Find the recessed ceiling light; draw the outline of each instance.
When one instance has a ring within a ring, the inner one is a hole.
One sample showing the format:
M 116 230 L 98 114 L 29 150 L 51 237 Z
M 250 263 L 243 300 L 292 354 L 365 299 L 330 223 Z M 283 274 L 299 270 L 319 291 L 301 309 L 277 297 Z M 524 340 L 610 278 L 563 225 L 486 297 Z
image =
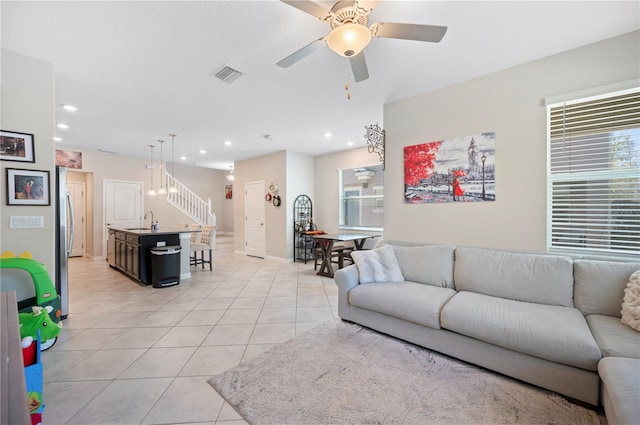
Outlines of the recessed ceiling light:
M 232 142 L 227 140 L 226 142 L 225 140 L 224 144 L 227 146 L 231 146 L 232 144 Z
M 57 137 L 57 136 L 52 139 L 56 142 L 61 142 L 63 139 L 61 137 Z
M 71 112 L 75 112 L 79 109 L 76 106 L 68 104 L 64 104 L 62 105 L 63 109 L 64 109 Z
M 329 138 L 332 137 L 332 133 L 330 132 L 325 132 L 324 135 L 325 138 Z
M 354 142 L 352 141 L 347 141 L 347 146 L 352 146 Z
M 206 150 L 202 149 L 199 151 L 201 154 L 206 154 Z
M 185 156 L 181 156 L 180 159 L 184 161 L 188 158 Z
M 67 129 L 70 127 L 66 124 L 62 123 L 58 123 L 57 126 L 58 128 L 63 129 Z

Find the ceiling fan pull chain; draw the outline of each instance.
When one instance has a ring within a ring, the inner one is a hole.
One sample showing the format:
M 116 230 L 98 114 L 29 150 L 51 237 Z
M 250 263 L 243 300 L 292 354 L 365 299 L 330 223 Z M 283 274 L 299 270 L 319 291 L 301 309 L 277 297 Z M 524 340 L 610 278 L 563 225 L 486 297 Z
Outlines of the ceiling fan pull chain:
M 345 84 L 345 91 L 347 91 L 347 99 L 350 100 L 351 98 L 351 94 L 349 91 L 349 81 L 351 77 L 350 66 L 350 64 L 348 60 L 346 64 L 347 77 L 347 81 Z

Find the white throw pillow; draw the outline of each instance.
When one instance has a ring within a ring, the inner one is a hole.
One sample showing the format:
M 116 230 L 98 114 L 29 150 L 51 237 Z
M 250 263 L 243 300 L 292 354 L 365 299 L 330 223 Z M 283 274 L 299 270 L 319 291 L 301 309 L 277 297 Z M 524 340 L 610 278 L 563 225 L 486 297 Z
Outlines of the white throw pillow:
M 621 313 L 622 317 L 621 320 L 623 324 L 627 325 L 640 333 L 640 269 L 631 275 L 624 291 L 624 294 Z
M 387 245 L 373 250 L 352 251 L 351 255 L 359 272 L 359 283 L 365 283 L 390 282 L 398 282 L 404 280 L 403 276 L 392 246 Z

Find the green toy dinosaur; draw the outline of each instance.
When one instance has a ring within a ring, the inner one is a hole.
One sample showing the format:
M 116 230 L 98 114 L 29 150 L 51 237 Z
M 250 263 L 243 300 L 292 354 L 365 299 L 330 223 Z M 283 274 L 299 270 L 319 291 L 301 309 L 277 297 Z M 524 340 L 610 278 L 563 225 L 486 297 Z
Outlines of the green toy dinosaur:
M 61 329 L 61 323 L 55 323 L 48 314 L 53 311 L 53 307 L 49 306 L 45 307 L 34 306 L 31 313 L 19 313 L 20 333 L 22 339 L 29 337 L 35 340 L 37 336 L 38 329 L 40 331 L 41 345 L 42 352 L 55 344 L 58 335 Z

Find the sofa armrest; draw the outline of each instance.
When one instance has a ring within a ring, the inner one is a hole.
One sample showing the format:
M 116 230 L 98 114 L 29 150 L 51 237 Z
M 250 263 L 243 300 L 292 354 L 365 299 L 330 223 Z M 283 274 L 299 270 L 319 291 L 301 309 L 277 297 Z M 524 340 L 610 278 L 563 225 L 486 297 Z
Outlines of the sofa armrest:
M 338 315 L 344 320 L 350 320 L 350 314 L 349 291 L 359 285 L 359 275 L 357 267 L 355 265 L 351 265 L 335 272 L 334 279 L 339 289 L 338 296 Z

